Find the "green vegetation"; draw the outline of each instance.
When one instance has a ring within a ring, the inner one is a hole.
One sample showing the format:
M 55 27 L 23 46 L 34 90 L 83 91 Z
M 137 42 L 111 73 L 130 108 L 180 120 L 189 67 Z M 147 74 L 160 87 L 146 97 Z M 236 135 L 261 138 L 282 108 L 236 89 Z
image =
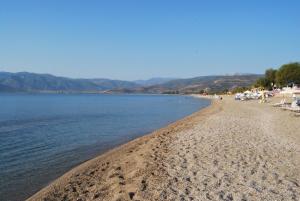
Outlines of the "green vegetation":
M 300 63 L 289 63 L 291 64 L 286 64 L 279 68 L 278 72 L 276 74 L 276 83 L 280 86 L 285 86 L 291 83 L 300 84 Z
M 258 79 L 254 85 L 254 87 L 260 87 L 271 90 L 275 85 L 276 83 L 276 78 L 277 70 L 270 68 L 265 71 L 265 76 L 263 77 Z
M 265 75 L 264 77 L 258 79 L 254 85 L 254 87 L 262 87 L 266 89 L 271 89 L 275 86 L 282 87 L 286 86 L 290 84 L 300 84 L 300 63 L 296 62 L 295 63 L 291 63 L 283 65 L 277 70 L 271 68 L 266 70 Z
M 232 93 L 241 93 L 245 91 L 250 90 L 250 88 L 248 87 L 237 87 L 231 90 Z M 260 77 L 259 79 L 261 79 Z

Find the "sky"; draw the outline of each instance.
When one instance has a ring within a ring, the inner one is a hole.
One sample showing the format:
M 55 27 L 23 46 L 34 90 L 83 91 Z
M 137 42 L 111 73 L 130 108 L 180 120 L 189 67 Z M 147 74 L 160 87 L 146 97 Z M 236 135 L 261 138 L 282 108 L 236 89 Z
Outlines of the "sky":
M 170 77 L 183 78 L 207 75 L 218 75 L 238 73 L 263 73 L 266 68 L 272 67 L 276 68 L 285 63 L 300 61 L 300 0 L 254 0 L 248 1 L 238 0 L 189 0 L 185 1 L 167 0 L 90 0 L 86 1 L 80 0 L 18 0 L 0 0 L 0 71 L 16 72 L 23 71 L 39 73 L 48 73 L 56 75 L 77 78 L 106 78 L 128 80 L 145 79 L 153 77 Z

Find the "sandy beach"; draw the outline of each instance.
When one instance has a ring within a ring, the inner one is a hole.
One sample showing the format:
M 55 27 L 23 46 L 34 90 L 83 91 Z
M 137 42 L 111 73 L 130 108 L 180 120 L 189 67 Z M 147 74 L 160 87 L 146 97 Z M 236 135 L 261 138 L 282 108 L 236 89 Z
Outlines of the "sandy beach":
M 260 104 L 256 101 L 239 102 L 233 100 L 233 97 L 226 97 L 221 101 L 214 101 L 211 106 L 155 132 L 130 142 L 82 164 L 68 172 L 28 199 L 28 201 L 45 200 L 75 200 L 79 201 L 92 200 L 111 200 L 115 201 L 128 200 L 229 200 L 249 201 L 254 200 L 289 200 L 300 201 L 300 118 L 295 116 L 290 112 L 271 107 L 270 104 Z

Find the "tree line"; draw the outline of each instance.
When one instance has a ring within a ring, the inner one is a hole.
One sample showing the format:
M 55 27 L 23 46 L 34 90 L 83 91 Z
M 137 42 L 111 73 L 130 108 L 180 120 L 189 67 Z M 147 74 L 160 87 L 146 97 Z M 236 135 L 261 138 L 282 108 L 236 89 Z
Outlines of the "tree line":
M 279 69 L 276 69 L 270 68 L 265 71 L 264 77 L 258 79 L 254 85 L 256 87 L 262 87 L 269 90 L 275 87 L 281 87 L 290 86 L 294 84 L 300 84 L 300 65 L 299 61 L 294 63 L 290 63 L 282 65 Z

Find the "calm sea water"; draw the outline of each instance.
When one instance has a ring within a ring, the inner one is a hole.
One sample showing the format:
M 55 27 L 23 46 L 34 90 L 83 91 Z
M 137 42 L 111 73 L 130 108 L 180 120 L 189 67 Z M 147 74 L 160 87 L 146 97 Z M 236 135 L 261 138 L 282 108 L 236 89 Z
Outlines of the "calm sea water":
M 71 168 L 97 155 L 102 152 L 166 125 L 194 112 L 210 104 L 208 100 L 203 100 L 185 96 L 143 95 L 88 95 L 30 94 L 0 94 L 0 200 L 7 201 L 23 200 Z

